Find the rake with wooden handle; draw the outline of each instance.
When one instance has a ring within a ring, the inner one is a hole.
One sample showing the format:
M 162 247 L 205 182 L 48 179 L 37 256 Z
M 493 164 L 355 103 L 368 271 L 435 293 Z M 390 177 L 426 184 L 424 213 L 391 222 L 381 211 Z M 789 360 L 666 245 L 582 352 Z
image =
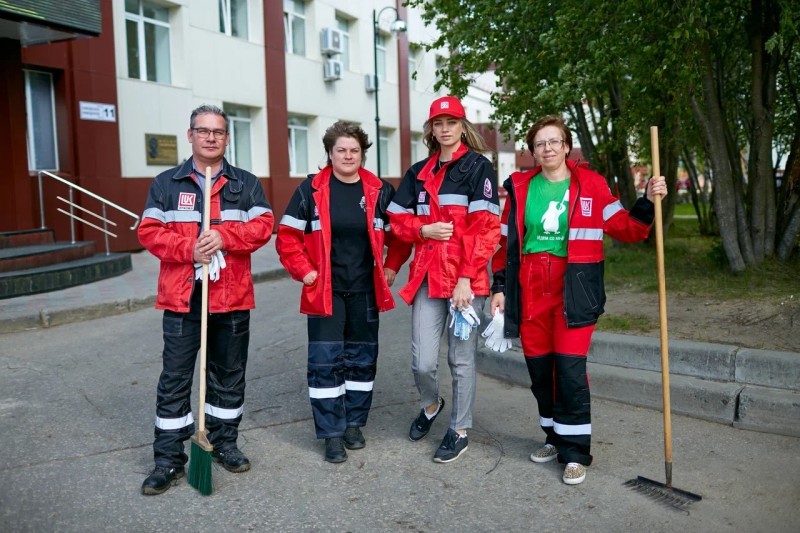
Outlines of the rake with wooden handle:
M 208 442 L 205 426 L 206 367 L 207 353 L 209 267 L 207 263 L 202 263 L 201 330 L 199 388 L 198 421 L 198 430 L 191 438 L 191 446 L 188 479 L 189 484 L 194 487 L 203 495 L 209 495 L 213 492 L 212 481 L 212 456 L 213 446 Z M 211 179 L 211 167 L 207 166 L 205 170 L 205 175 L 203 205 L 203 234 L 210 229 Z
M 671 421 L 668 346 L 663 234 L 661 194 L 654 195 L 657 268 L 659 304 L 661 358 L 664 433 L 665 467 L 666 483 L 662 483 L 640 476 L 625 483 L 625 485 L 658 501 L 679 509 L 684 509 L 693 502 L 699 501 L 703 498 L 699 495 L 672 487 L 672 438 Z M 653 168 L 653 176 L 660 176 L 658 133 L 658 128 L 654 126 L 651 129 L 651 144 Z

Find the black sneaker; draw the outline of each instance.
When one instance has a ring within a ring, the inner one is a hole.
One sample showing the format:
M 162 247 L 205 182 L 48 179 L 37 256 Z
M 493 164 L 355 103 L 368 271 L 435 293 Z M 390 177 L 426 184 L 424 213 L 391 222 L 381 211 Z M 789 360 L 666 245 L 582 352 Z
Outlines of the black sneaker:
M 164 493 L 172 486 L 177 485 L 179 479 L 184 476 L 184 467 L 166 467 L 157 465 L 144 481 L 142 487 L 142 494 L 147 495 L 156 495 Z
M 460 435 L 452 429 L 448 427 L 448 431 L 439 447 L 435 453 L 433 461 L 439 463 L 448 463 L 455 460 L 468 449 L 468 439 L 466 434 Z
M 365 439 L 359 427 L 348 427 L 343 438 L 345 447 L 352 450 L 365 448 Z
M 212 453 L 212 459 L 216 462 L 221 463 L 224 468 L 230 472 L 239 473 L 247 471 L 251 468 L 251 464 L 249 460 L 235 445 L 234 447 L 218 450 L 214 450 Z
M 411 425 L 409 433 L 409 437 L 411 441 L 417 441 L 425 437 L 428 433 L 432 424 L 441 412 L 445 404 L 444 398 L 439 397 L 439 406 L 436 413 L 432 418 L 428 419 L 424 407 L 418 416 Z
M 340 437 L 335 438 L 325 438 L 326 444 L 325 461 L 332 463 L 340 463 L 347 460 L 347 454 L 344 445 L 344 439 Z

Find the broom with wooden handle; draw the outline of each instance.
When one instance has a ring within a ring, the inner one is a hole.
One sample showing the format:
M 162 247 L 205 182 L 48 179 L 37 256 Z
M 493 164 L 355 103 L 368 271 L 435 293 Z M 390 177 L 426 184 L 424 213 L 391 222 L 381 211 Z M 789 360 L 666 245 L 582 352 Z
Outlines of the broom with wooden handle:
M 666 483 L 662 483 L 639 476 L 635 479 L 627 481 L 626 485 L 655 499 L 671 506 L 682 509 L 696 501 L 700 501 L 702 497 L 698 495 L 672 486 L 672 439 L 669 371 L 665 271 L 663 235 L 662 208 L 661 194 L 654 195 L 656 246 L 659 306 L 662 380 L 662 393 L 664 432 L 665 467 Z M 653 167 L 653 176 L 660 176 L 658 129 L 654 125 L 651 129 L 651 151 Z
M 195 488 L 203 495 L 210 495 L 212 491 L 212 456 L 213 446 L 208 442 L 205 426 L 206 367 L 207 351 L 209 267 L 208 263 L 202 263 L 202 270 L 201 327 L 199 387 L 198 426 L 196 433 L 191 437 L 191 446 L 188 479 L 189 484 Z M 203 233 L 207 232 L 210 227 L 211 183 L 211 167 L 206 166 L 205 175 L 203 205 Z

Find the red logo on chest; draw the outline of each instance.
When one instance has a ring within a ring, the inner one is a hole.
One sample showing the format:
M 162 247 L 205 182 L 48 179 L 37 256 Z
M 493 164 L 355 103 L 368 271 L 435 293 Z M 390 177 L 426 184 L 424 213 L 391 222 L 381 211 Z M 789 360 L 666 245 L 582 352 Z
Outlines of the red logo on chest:
M 178 203 L 178 211 L 185 211 L 194 210 L 196 198 L 196 193 L 181 192 L 179 196 Z

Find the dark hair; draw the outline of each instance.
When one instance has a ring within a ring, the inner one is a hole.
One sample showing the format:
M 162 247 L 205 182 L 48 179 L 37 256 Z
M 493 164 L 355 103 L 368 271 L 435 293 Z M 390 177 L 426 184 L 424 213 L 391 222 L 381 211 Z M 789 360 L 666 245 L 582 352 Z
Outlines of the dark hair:
M 225 128 L 228 132 L 230 124 L 228 116 L 223 110 L 216 106 L 212 105 L 203 104 L 192 111 L 190 118 L 190 129 L 194 129 L 197 116 L 205 114 L 212 114 L 220 116 L 225 120 Z
M 475 128 L 467 118 L 459 118 L 463 131 L 461 141 L 471 149 L 477 152 L 482 153 L 488 152 L 490 149 L 481 135 Z M 433 137 L 432 122 L 443 115 L 426 121 L 423 126 L 423 142 L 428 148 L 429 152 L 429 156 L 440 150 L 440 143 Z
M 546 126 L 556 126 L 561 130 L 565 141 L 569 149 L 567 154 L 568 156 L 573 147 L 572 140 L 572 133 L 561 116 L 553 115 L 546 115 L 538 120 L 528 131 L 526 137 L 527 146 L 531 154 L 534 155 L 534 140 L 537 133 Z
M 362 153 L 361 158 L 361 166 L 363 167 L 366 161 L 366 152 L 372 145 L 366 132 L 361 127 L 354 123 L 340 120 L 331 125 L 325 132 L 322 139 L 324 148 L 327 155 L 327 165 L 331 164 L 330 154 L 337 140 L 341 137 L 350 137 L 357 140 L 361 148 Z

